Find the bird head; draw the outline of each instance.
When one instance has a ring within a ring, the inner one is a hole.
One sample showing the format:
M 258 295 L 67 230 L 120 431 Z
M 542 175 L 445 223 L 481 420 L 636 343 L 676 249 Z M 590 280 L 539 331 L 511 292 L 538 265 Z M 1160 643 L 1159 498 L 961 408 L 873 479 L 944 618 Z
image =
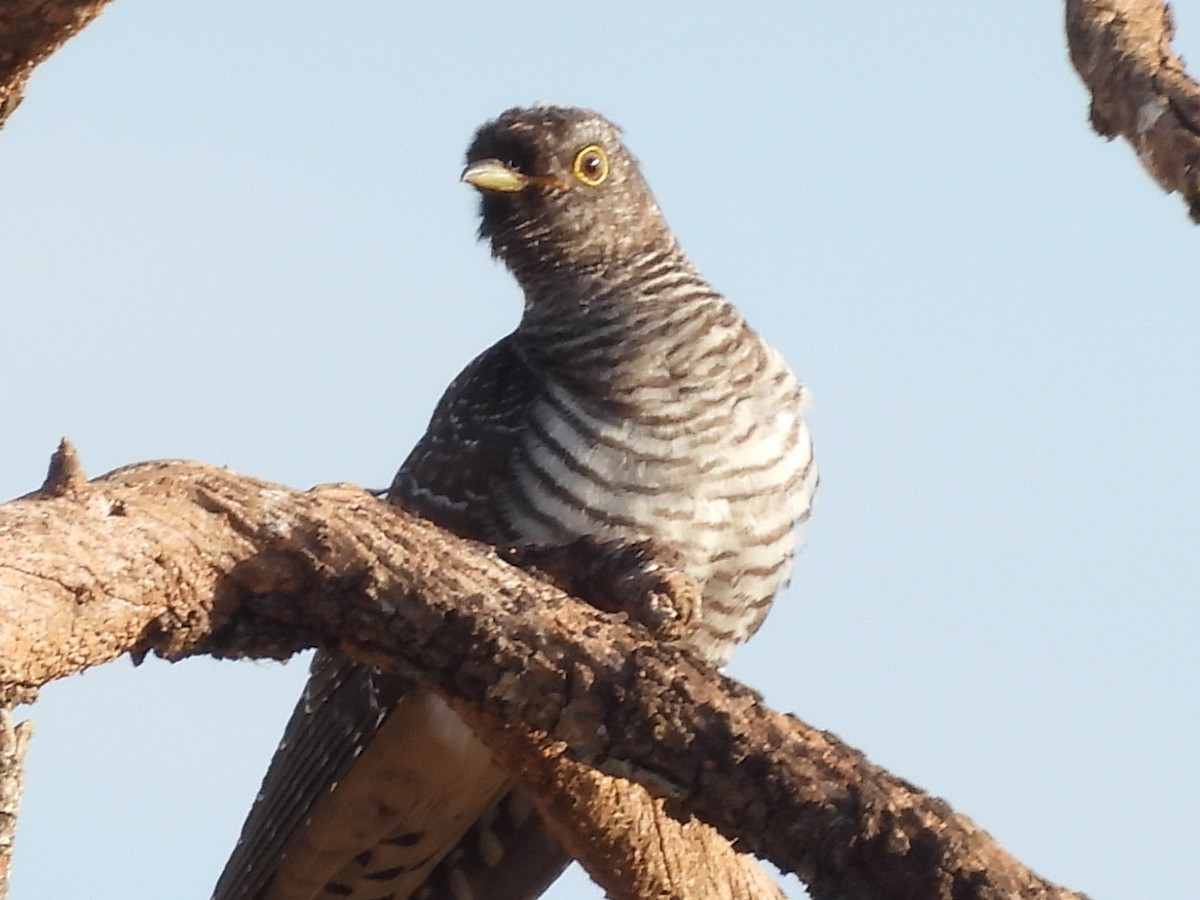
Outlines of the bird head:
M 467 154 L 462 180 L 476 187 L 481 195 L 480 237 L 491 241 L 493 253 L 504 261 L 528 290 L 535 275 L 555 270 L 560 275 L 584 275 L 630 262 L 672 238 L 633 155 L 622 145 L 619 128 L 594 112 L 573 108 L 536 106 L 510 109 L 478 130 Z

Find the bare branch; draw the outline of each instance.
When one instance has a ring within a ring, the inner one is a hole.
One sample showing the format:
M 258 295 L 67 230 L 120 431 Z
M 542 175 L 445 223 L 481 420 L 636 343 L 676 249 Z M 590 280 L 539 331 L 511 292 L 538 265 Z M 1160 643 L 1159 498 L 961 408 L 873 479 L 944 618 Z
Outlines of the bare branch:
M 29 721 L 14 724 L 11 708 L 0 708 L 0 900 L 8 896 L 12 850 L 18 813 L 24 785 L 23 770 L 24 758 L 33 727 Z
M 751 857 L 739 854 L 721 834 L 703 821 L 668 808 L 668 802 L 637 782 L 604 774 L 565 755 L 566 744 L 550 742 L 458 701 L 454 704 L 460 714 L 487 743 L 500 763 L 519 775 L 523 787 L 538 808 L 542 820 L 564 849 L 579 861 L 612 900 L 695 900 L 783 900 L 783 891 Z
M 9 696 L 122 654 L 280 656 L 317 643 L 336 644 L 363 661 L 415 675 L 451 699 L 506 724 L 545 760 L 566 755 L 593 768 L 645 783 L 683 818 L 691 811 L 745 848 L 801 875 L 817 897 L 1045 898 L 1080 897 L 1041 880 L 945 803 L 884 772 L 834 737 L 762 707 L 754 693 L 712 671 L 673 645 L 663 644 L 505 563 L 486 547 L 462 540 L 342 484 L 301 493 L 196 463 L 161 462 L 132 465 L 58 497 L 39 494 L 0 507 L 0 673 Z M 520 769 L 533 766 L 522 750 Z
M 25 87 L 34 68 L 92 20 L 107 6 L 109 0 L 6 0 L 0 6 L 0 128 L 21 102 Z
M 1200 223 L 1200 86 L 1188 76 L 1183 63 L 1171 47 L 1173 25 L 1168 6 L 1158 0 L 1066 0 L 1066 29 L 1072 62 L 1092 94 L 1091 121 L 1096 132 L 1107 138 L 1122 136 L 1131 144 L 1145 168 L 1166 191 L 1179 191 L 1187 201 L 1192 220 Z

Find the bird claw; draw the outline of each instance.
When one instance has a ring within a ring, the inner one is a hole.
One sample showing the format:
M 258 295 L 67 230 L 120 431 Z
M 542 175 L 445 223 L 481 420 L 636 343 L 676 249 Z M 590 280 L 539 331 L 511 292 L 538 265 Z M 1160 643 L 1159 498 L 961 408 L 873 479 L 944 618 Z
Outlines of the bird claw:
M 649 540 L 630 542 L 582 537 L 563 544 L 535 544 L 499 548 L 499 555 L 509 563 L 531 571 L 568 593 L 605 612 L 622 615 L 646 627 L 656 639 L 673 642 L 686 639 L 700 619 L 701 593 L 696 582 L 679 570 L 679 554 L 668 546 Z

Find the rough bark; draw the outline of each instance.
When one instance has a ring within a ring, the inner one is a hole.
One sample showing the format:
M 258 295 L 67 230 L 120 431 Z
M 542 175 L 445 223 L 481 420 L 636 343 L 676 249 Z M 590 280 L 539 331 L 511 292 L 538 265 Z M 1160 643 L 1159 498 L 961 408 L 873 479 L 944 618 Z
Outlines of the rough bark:
M 565 744 L 552 742 L 458 701 L 454 704 L 465 720 L 487 741 L 497 759 L 520 776 L 524 787 L 560 844 L 579 861 L 597 883 L 605 886 L 608 900 L 783 900 L 785 894 L 772 878 L 749 857 L 738 853 L 720 833 L 700 819 L 670 809 L 666 800 L 651 793 L 644 785 L 626 778 L 606 775 L 567 756 Z
M 1200 86 L 1188 76 L 1183 63 L 1171 47 L 1173 24 L 1168 5 L 1157 0 L 1066 0 L 1066 31 L 1072 62 L 1091 93 L 1091 126 L 1105 138 L 1123 137 L 1131 144 L 1144 167 L 1167 192 L 1179 191 L 1187 203 L 1192 220 L 1200 223 Z
M 0 5 L 0 128 L 21 102 L 25 88 L 33 69 L 99 14 L 110 0 L 5 0 Z
M 837 739 L 763 707 L 754 693 L 692 659 L 688 654 L 505 563 L 491 549 L 461 540 L 345 484 L 322 486 L 303 493 L 195 463 L 161 462 L 134 465 L 89 483 L 65 454 L 40 493 L 0 507 L 0 678 L 9 697 L 122 654 L 155 652 L 171 660 L 202 652 L 225 657 L 280 657 L 314 644 L 335 644 L 366 662 L 412 674 L 473 711 L 482 734 L 551 810 L 556 804 L 552 767 L 563 758 L 644 784 L 678 816 L 696 815 L 748 850 L 800 875 L 817 898 L 1080 898 L 1037 877 L 946 803 L 883 771 Z
M 12 850 L 19 807 L 24 784 L 23 763 L 32 728 L 29 722 L 14 723 L 11 710 L 6 708 L 0 708 L 0 899 L 7 896 L 11 866 Z

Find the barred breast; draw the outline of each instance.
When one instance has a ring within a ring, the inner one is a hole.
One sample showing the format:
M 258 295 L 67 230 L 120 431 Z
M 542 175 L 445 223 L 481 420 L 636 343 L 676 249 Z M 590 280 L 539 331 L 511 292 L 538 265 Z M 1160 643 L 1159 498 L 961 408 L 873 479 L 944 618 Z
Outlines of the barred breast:
M 498 514 L 508 541 L 557 542 L 581 535 L 656 539 L 680 551 L 686 571 L 703 589 L 702 621 L 695 648 L 713 663 L 724 664 L 733 648 L 759 628 L 772 599 L 788 578 L 796 543 L 795 525 L 808 519 L 817 478 L 810 437 L 802 415 L 807 395 L 778 353 L 759 338 L 724 299 L 712 296 L 674 303 L 657 329 L 642 328 L 642 340 L 635 349 L 620 343 L 575 350 L 574 373 L 602 362 L 615 395 L 599 398 L 544 370 L 542 389 L 528 411 L 526 427 L 515 433 L 510 478 L 498 484 Z

